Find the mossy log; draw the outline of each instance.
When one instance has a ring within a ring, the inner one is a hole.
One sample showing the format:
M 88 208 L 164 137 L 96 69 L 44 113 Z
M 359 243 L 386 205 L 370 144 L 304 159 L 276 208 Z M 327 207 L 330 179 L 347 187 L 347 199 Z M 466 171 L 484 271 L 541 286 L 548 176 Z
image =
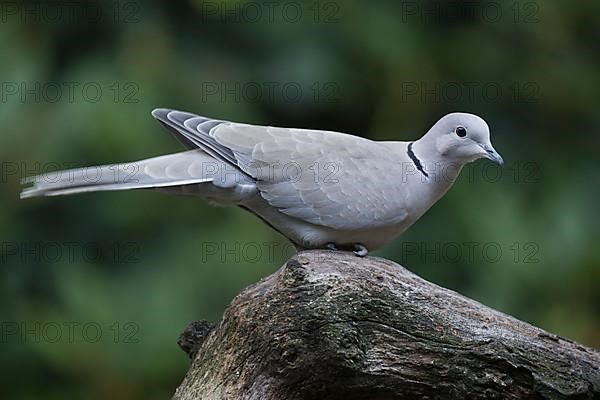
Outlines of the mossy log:
M 475 399 L 583 399 L 600 398 L 600 352 L 547 332 L 424 280 L 395 263 L 375 257 L 359 258 L 350 253 L 327 251 L 304 251 L 295 256 L 274 274 L 247 288 L 233 300 L 217 325 L 201 322 L 193 323 L 180 338 L 180 344 L 193 360 L 191 367 L 173 398 L 179 400 L 240 399 L 272 400 L 321 399 Z

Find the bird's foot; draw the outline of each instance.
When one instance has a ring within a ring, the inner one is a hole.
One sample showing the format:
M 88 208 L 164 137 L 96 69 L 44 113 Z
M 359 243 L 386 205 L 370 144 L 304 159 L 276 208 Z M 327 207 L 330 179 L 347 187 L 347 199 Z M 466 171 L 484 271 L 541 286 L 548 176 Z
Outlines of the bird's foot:
M 368 249 L 363 245 L 359 243 L 355 243 L 357 244 L 354 244 L 354 248 L 353 253 L 357 256 L 362 258 L 368 255 Z
M 354 254 L 359 257 L 364 257 L 368 255 L 368 249 L 363 245 L 359 243 L 354 243 L 356 244 L 353 244 L 351 248 L 352 248 Z M 340 250 L 336 245 L 335 243 L 330 242 L 325 245 L 325 248 L 329 250 L 335 251 L 339 251 Z M 348 250 L 348 247 L 343 247 L 343 249 Z
M 337 251 L 338 249 L 335 244 L 331 242 L 326 244 L 326 247 L 328 250 Z

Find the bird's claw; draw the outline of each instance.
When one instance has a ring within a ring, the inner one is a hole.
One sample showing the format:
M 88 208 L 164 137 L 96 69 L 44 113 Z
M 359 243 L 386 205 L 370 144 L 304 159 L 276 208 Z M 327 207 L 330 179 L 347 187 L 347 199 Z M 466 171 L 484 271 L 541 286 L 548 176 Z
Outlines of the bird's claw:
M 352 246 L 353 248 L 353 252 L 356 256 L 360 257 L 364 257 L 368 255 L 368 249 L 363 245 L 359 243 L 357 243 Z M 325 248 L 329 250 L 336 251 L 341 250 L 337 247 L 335 243 L 330 242 L 325 245 Z
M 354 248 L 353 252 L 356 256 L 360 257 L 364 257 L 368 255 L 368 250 L 364 245 L 357 243 L 358 244 L 354 244 Z
M 334 243 L 328 243 L 327 242 L 326 247 L 328 250 L 337 251 L 338 249 Z

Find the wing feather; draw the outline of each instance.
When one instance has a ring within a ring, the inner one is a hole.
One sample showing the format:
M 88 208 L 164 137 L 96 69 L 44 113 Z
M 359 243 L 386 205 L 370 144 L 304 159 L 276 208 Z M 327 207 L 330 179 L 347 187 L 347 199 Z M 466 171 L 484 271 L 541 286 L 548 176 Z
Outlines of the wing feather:
M 184 145 L 193 148 L 200 148 L 215 158 L 237 166 L 237 160 L 230 149 L 217 143 L 210 133 L 216 126 L 223 124 L 227 124 L 227 122 L 198 116 L 194 114 L 175 110 L 165 109 L 154 109 L 152 115 L 171 131 Z

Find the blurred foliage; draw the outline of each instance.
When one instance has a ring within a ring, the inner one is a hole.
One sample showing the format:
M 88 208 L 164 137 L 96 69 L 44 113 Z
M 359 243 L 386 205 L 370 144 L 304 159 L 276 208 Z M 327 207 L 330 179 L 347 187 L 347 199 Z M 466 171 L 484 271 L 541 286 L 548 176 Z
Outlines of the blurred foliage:
M 406 233 L 376 254 L 403 264 L 425 278 L 550 331 L 596 347 L 600 346 L 600 252 L 596 249 L 598 237 L 600 97 L 599 2 L 533 1 L 330 1 L 258 2 L 252 0 L 153 2 L 119 0 L 106 2 L 0 2 L 1 89 L 0 124 L 2 187 L 0 194 L 0 311 L 2 315 L 0 398 L 76 398 L 157 399 L 170 397 L 189 365 L 185 355 L 177 348 L 176 339 L 188 323 L 196 319 L 218 320 L 227 304 L 244 287 L 276 270 L 292 252 L 290 245 L 259 220 L 241 210 L 214 208 L 197 199 L 146 191 L 119 192 L 18 201 L 19 180 L 27 175 L 70 167 L 128 161 L 180 150 L 180 146 L 148 115 L 153 107 L 164 106 L 241 122 L 337 130 L 383 140 L 409 140 L 419 137 L 444 113 L 464 110 L 482 115 L 491 124 L 493 141 L 507 163 L 502 171 L 484 160 L 466 167 L 453 189 Z

